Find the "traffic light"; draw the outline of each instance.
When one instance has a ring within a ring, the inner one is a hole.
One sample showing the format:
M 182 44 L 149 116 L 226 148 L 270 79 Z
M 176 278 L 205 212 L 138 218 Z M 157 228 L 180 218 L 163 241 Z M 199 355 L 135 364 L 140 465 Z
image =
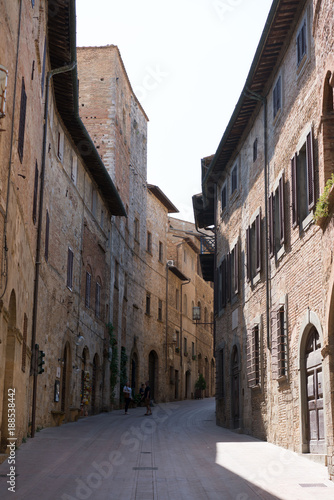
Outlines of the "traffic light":
M 45 353 L 41 350 L 39 350 L 38 353 L 38 374 L 42 374 L 44 371 L 43 364 L 44 366 L 45 362 L 43 359 L 45 357 Z

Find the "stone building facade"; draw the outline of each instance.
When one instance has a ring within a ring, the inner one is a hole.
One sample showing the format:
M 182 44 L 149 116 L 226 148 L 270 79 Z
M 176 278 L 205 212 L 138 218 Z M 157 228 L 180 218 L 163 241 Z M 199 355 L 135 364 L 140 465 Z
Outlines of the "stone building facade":
M 169 250 L 174 255 L 175 242 L 170 239 L 169 215 L 178 211 L 157 186 L 147 184 L 147 116 L 133 93 L 117 47 L 79 50 L 77 55 L 75 31 L 75 0 L 48 2 L 44 0 L 0 0 L 0 7 L 3 14 L 0 36 L 2 50 L 0 58 L 0 232 L 1 251 L 0 298 L 0 414 L 1 460 L 5 459 L 11 421 L 8 396 L 15 392 L 16 416 L 15 431 L 16 445 L 39 428 L 76 420 L 80 417 L 111 409 L 113 400 L 119 404 L 122 384 L 128 377 L 136 394 L 140 384 L 149 378 L 156 402 L 192 397 L 197 372 L 212 364 L 212 336 L 208 328 L 192 324 L 187 313 L 183 329 L 196 345 L 199 360 L 192 359 L 186 386 L 184 372 L 177 367 L 174 336 L 169 337 L 168 319 L 172 306 L 168 303 L 167 282 L 170 274 L 177 279 L 179 290 L 185 273 L 191 278 L 194 301 L 201 300 L 208 315 L 212 304 L 212 289 L 196 275 L 196 266 L 189 270 L 180 263 L 168 267 Z M 195 261 L 198 250 L 198 236 L 189 237 L 182 227 L 179 232 Z M 180 372 L 179 393 L 175 393 L 170 367 Z M 89 67 L 90 81 L 84 71 L 91 56 L 96 64 Z M 77 62 L 79 67 L 81 97 L 79 101 Z M 213 395 L 212 382 L 205 395 Z M 118 352 L 118 367 L 112 364 Z M 202 298 L 197 298 L 196 286 Z
M 171 385 L 169 352 L 175 356 L 173 338 L 169 333 L 169 302 L 166 298 L 166 282 L 171 275 L 166 266 L 170 252 L 174 252 L 175 245 L 170 245 L 168 226 L 168 214 L 178 211 L 158 186 L 147 184 L 147 117 L 131 87 L 118 47 L 110 45 L 102 47 L 78 47 L 78 66 L 80 85 L 80 114 L 110 175 L 119 191 L 127 211 L 127 219 L 113 220 L 111 235 L 112 243 L 111 270 L 114 286 L 111 292 L 111 318 L 117 347 L 120 378 L 115 389 L 115 405 L 121 401 L 122 387 L 127 378 L 130 382 L 134 393 L 138 393 L 141 383 L 149 380 L 155 401 L 167 401 L 171 399 L 189 397 L 194 393 L 193 389 L 186 392 L 181 388 L 181 381 L 177 392 Z M 212 362 L 212 351 L 204 355 Z M 212 302 L 211 296 L 208 300 L 207 310 Z
M 248 76 L 233 115 L 214 156 L 203 168 L 203 195 L 194 199 L 195 215 L 200 227 L 214 226 L 216 234 L 216 251 L 211 257 L 212 272 L 215 276 L 215 298 L 217 377 L 217 424 L 237 429 L 295 451 L 321 457 L 328 466 L 330 476 L 334 478 L 333 459 L 333 381 L 334 365 L 332 307 L 333 274 L 332 257 L 333 249 L 332 216 L 318 217 L 317 202 L 334 170 L 333 153 L 333 30 L 334 22 L 332 1 L 299 1 L 291 5 L 281 0 L 274 0 Z
M 125 216 L 125 210 L 118 193 L 79 117 L 78 106 L 75 30 L 75 2 L 71 0 L 56 4 L 42 0 L 13 2 L 4 0 L 0 4 L 3 20 L 0 37 L 3 49 L 0 62 L 1 80 L 0 153 L 1 159 L 1 309 L 0 320 L 1 350 L 0 387 L 1 452 L 6 452 L 9 428 L 8 413 L 8 395 L 10 390 L 15 390 L 16 416 L 15 436 L 19 445 L 23 437 L 40 427 L 54 425 L 86 413 L 93 413 L 110 407 L 108 350 L 109 342 L 105 325 L 110 309 L 111 216 Z M 38 352 L 45 351 L 43 373 L 37 374 Z

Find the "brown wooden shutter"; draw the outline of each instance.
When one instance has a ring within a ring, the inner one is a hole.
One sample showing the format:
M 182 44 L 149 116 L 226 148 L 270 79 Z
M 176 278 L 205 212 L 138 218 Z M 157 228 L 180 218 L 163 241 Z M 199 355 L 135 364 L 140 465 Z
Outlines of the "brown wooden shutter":
M 315 203 L 315 192 L 314 167 L 313 144 L 313 139 L 312 132 L 308 133 L 306 141 L 307 157 L 307 168 L 308 190 L 308 209 L 309 211 L 314 207 Z
M 46 212 L 46 219 L 45 236 L 45 260 L 48 261 L 49 245 L 49 214 L 47 210 Z
M 33 215 L 32 213 L 33 222 L 35 225 L 37 218 L 37 210 L 38 190 L 38 182 L 39 174 L 37 161 L 36 160 L 35 169 L 34 189 L 33 202 Z
M 249 226 L 246 230 L 246 263 L 247 277 L 247 281 L 250 281 L 251 277 L 251 253 L 250 236 L 250 228 Z
M 257 216 L 255 222 L 255 226 L 256 246 L 256 271 L 257 273 L 261 271 L 261 243 L 261 210 L 260 208 L 260 212 Z
M 274 254 L 274 197 L 272 193 L 269 197 L 269 225 L 269 255 L 271 258 Z
M 26 109 L 27 95 L 26 97 L 24 78 L 22 78 L 21 98 L 20 111 L 19 131 L 18 140 L 18 152 L 20 160 L 21 164 L 23 160 L 24 139 L 25 131 Z
M 226 257 L 226 301 L 229 302 L 231 298 L 231 264 L 232 262 L 231 255 L 229 252 Z
M 292 225 L 294 229 L 297 225 L 298 221 L 298 209 L 297 188 L 297 152 L 291 160 L 291 180 L 292 190 L 291 194 L 292 198 Z
M 280 240 L 280 244 L 283 245 L 285 240 L 285 229 L 284 208 L 284 173 L 281 178 L 279 180 L 279 222 Z
M 234 293 L 237 294 L 239 293 L 239 240 L 238 240 L 235 246 L 234 251 L 234 283 L 233 285 L 234 289 Z
M 226 258 L 224 258 L 224 260 L 222 262 L 222 308 L 225 308 L 226 306 L 227 293 L 226 286 Z

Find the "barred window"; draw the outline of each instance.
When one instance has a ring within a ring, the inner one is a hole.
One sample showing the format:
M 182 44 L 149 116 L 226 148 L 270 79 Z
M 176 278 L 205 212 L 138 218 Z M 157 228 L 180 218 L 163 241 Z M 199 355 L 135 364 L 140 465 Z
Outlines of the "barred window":
M 284 305 L 280 305 L 272 314 L 272 364 L 273 378 L 277 379 L 288 376 L 288 348 L 287 325 Z
M 257 324 L 248 332 L 247 339 L 247 369 L 248 387 L 254 387 L 260 384 L 260 331 L 259 324 Z

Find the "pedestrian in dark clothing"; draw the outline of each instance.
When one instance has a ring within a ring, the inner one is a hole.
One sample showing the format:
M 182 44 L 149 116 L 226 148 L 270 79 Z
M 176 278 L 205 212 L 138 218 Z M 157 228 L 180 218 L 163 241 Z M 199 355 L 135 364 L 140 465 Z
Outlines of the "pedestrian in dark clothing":
M 141 384 L 141 386 L 139 390 L 139 393 L 141 397 L 140 402 L 140 406 L 143 401 L 144 403 L 144 398 L 145 386 L 144 384 Z
M 152 415 L 151 406 L 150 408 L 151 395 L 151 391 L 149 386 L 149 382 L 148 380 L 145 384 L 146 387 L 145 388 L 144 395 L 145 403 L 147 410 L 145 414 L 146 415 Z

